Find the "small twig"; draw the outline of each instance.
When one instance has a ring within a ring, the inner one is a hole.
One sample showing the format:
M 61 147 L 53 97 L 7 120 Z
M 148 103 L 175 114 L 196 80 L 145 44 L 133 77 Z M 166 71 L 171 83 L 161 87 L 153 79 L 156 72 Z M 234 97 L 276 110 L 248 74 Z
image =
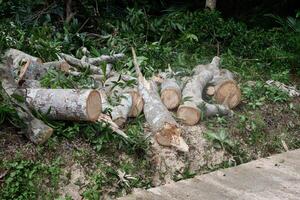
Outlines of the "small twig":
M 86 24 L 89 20 L 89 18 L 87 18 L 83 24 L 81 26 L 76 32 L 77 33 L 79 33 L 81 30 Z
M 217 41 L 217 55 L 219 58 L 220 54 L 220 43 L 221 42 Z

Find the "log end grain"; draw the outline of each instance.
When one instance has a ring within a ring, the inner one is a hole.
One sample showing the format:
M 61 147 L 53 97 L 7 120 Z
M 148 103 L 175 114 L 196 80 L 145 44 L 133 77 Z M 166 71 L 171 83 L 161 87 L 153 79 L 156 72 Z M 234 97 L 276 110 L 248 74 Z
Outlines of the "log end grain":
M 180 105 L 177 112 L 177 117 L 185 124 L 190 125 L 194 125 L 198 123 L 200 119 L 201 115 L 200 110 L 198 108 L 190 106 Z
M 206 90 L 206 94 L 210 96 L 213 96 L 215 92 L 215 87 L 213 86 L 208 86 Z
M 181 94 L 179 94 L 176 90 L 170 89 L 165 89 L 165 90 L 161 92 L 161 99 L 164 104 L 169 110 L 177 108 L 179 106 L 181 99 Z
M 241 99 L 241 92 L 239 87 L 235 81 L 231 80 L 226 80 L 215 87 L 215 91 L 214 98 L 217 103 L 226 105 L 231 109 L 235 107 L 240 103 Z
M 90 93 L 87 98 L 86 114 L 91 121 L 96 121 L 99 117 L 101 113 L 102 109 L 101 102 L 101 96 L 99 92 L 95 90 L 95 91 L 90 92 Z

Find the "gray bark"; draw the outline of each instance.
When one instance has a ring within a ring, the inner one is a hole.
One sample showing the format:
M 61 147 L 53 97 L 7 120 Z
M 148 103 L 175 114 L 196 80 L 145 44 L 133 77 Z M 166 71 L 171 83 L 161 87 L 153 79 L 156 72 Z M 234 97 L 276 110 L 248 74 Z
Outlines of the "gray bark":
M 40 111 L 45 114 L 46 114 L 51 118 L 57 120 L 64 120 L 87 121 L 93 121 L 97 120 L 101 112 L 101 97 L 98 91 L 89 89 L 85 90 L 65 89 L 43 89 L 41 88 L 35 89 L 27 88 L 27 96 L 26 100 L 29 105 L 33 108 Z
M 139 67 L 134 49 L 132 47 L 133 60 L 136 72 L 138 76 L 138 90 L 144 101 L 144 114 L 147 121 L 152 131 L 155 135 L 156 141 L 161 145 L 167 146 L 171 146 L 175 147 L 178 151 L 188 152 L 188 147 L 184 140 L 180 137 L 181 131 L 182 131 L 177 123 L 168 110 L 164 105 L 161 100 L 157 90 L 156 84 L 152 80 L 148 81 L 144 78 L 141 72 Z
M 1 85 L 3 89 L 3 90 L 2 94 L 9 98 L 17 111 L 19 116 L 23 121 L 26 126 L 26 129 L 22 130 L 25 134 L 33 143 L 38 144 L 42 144 L 47 141 L 48 138 L 52 135 L 53 131 L 53 129 L 47 125 L 42 121 L 34 117 L 31 112 L 26 102 L 21 102 L 11 97 L 14 94 L 25 97 L 24 96 L 26 95 L 20 90 L 18 90 L 18 87 L 11 73 L 11 69 L 9 68 L 12 68 L 13 62 L 10 58 L 6 58 L 8 59 L 3 63 L 5 64 L 0 64 L 0 69 Z

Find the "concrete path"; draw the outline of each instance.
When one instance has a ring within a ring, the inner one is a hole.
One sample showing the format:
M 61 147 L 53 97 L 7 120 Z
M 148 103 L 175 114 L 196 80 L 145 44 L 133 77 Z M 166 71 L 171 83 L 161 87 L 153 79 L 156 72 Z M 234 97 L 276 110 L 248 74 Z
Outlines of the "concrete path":
M 216 171 L 208 174 L 197 176 L 191 179 L 181 181 L 167 185 L 161 186 L 156 188 L 152 188 L 146 191 L 139 191 L 131 195 L 119 199 L 122 200 L 202 200 L 225 200 L 230 199 L 234 200 L 239 199 L 256 200 L 254 199 L 265 200 L 281 200 L 285 199 L 292 200 L 300 200 L 300 149 L 276 155 L 267 158 L 254 161 L 235 167 Z

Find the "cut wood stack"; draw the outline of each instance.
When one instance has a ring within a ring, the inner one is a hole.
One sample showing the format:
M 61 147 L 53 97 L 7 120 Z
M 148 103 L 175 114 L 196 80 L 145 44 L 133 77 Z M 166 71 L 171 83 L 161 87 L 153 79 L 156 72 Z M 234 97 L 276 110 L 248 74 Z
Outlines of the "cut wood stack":
M 26 101 L 23 107 L 37 110 L 55 120 L 89 121 L 93 122 L 99 120 L 110 124 L 113 131 L 127 138 L 126 134 L 119 129 L 127 123 L 129 117 L 136 117 L 143 112 L 157 142 L 161 145 L 175 148 L 180 151 L 187 152 L 189 147 L 182 137 L 183 130 L 173 116 L 175 111 L 180 122 L 190 125 L 195 125 L 204 117 L 219 115 L 231 114 L 233 109 L 241 102 L 241 94 L 240 89 L 234 79 L 234 75 L 230 71 L 220 68 L 220 58 L 215 56 L 210 64 L 195 66 L 192 77 L 175 77 L 171 70 L 160 77 L 157 83 L 152 79 L 147 81 L 141 72 L 134 49 L 132 47 L 133 61 L 137 78 L 130 75 L 120 74 L 114 71 L 112 63 L 123 58 L 125 54 L 103 55 L 92 59 L 85 53 L 81 60 L 67 54 L 59 53 L 60 60 L 44 63 L 40 59 L 15 49 L 11 49 L 6 52 L 5 57 L 11 60 L 11 65 L 6 69 L 11 73 L 5 73 L 2 78 L 2 85 L 8 95 L 12 95 L 7 83 L 13 80 L 12 87 L 26 97 Z M 48 89 L 40 87 L 39 80 L 46 74 L 49 69 L 59 70 L 69 75 L 78 76 L 82 70 L 90 70 L 91 75 L 101 88 L 93 89 Z M 24 119 L 30 127 L 26 133 L 32 132 L 29 138 L 36 143 L 41 143 L 47 140 L 53 130 L 41 121 L 33 117 L 28 111 Z M 214 103 L 209 103 L 204 100 L 204 95 L 213 96 Z M 185 80 L 185 84 L 182 84 L 181 80 Z M 101 67 L 103 62 L 105 67 Z M 165 75 L 169 73 L 173 76 Z

